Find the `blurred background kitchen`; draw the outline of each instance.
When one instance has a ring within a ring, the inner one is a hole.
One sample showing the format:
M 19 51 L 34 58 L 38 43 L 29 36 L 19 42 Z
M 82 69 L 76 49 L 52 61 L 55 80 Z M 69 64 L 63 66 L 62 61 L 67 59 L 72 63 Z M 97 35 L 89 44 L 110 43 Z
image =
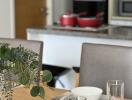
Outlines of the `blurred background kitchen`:
M 127 45 L 131 45 L 132 35 L 131 36 L 132 16 L 132 0 L 127 0 L 129 1 L 123 0 L 0 0 L 0 37 L 15 38 L 34 40 L 40 40 L 44 42 L 43 66 L 45 68 L 50 69 L 53 73 L 55 77 L 50 85 L 55 86 L 61 88 L 67 88 L 67 89 L 75 87 L 76 83 L 78 83 L 78 77 L 80 62 L 81 48 L 82 42 L 97 43 L 105 43 L 112 44 Z

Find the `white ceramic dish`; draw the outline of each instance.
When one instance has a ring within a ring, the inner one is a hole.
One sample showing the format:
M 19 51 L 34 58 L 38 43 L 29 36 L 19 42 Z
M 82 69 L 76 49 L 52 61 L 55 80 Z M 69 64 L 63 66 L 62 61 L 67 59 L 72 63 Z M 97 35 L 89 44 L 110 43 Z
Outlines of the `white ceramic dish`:
M 76 95 L 77 96 L 82 96 L 87 98 L 87 100 L 99 100 L 102 95 L 103 90 L 99 88 L 95 87 L 87 86 L 83 87 L 78 87 L 71 90 L 72 94 Z

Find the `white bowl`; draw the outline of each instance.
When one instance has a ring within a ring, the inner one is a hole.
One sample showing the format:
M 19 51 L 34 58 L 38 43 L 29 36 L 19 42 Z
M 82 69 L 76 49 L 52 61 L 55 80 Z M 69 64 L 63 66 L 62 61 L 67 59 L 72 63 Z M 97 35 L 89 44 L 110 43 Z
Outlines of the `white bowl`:
M 99 100 L 102 94 L 103 90 L 99 88 L 95 87 L 92 87 L 88 86 L 90 87 L 87 86 L 85 87 L 78 87 L 71 90 L 72 93 L 76 96 L 82 96 L 87 98 L 87 100 Z

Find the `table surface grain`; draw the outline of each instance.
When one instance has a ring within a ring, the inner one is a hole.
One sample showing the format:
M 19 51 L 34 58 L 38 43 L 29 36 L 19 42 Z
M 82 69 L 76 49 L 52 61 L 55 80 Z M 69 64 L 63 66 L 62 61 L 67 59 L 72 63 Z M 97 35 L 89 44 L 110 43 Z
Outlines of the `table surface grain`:
M 42 98 L 38 96 L 36 97 L 32 97 L 30 94 L 30 89 L 29 88 L 19 87 L 17 89 L 16 87 L 13 91 L 13 100 L 44 100 Z M 48 86 L 43 86 L 45 90 L 45 96 L 46 100 L 52 100 L 53 97 L 60 95 L 69 90 L 58 89 L 52 88 L 46 87 Z

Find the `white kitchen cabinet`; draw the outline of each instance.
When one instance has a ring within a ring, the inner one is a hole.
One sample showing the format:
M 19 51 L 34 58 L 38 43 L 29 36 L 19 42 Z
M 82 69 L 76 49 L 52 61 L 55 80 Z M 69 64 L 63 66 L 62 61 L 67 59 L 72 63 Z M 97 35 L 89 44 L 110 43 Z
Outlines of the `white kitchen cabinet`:
M 0 37 L 10 38 L 14 38 L 15 33 L 14 30 L 14 25 L 15 27 L 14 22 L 14 0 L 0 0 Z
M 77 36 L 59 35 L 55 35 L 58 34 L 55 30 L 54 33 L 55 34 L 48 34 L 48 31 L 44 30 L 46 31 L 42 30 L 43 31 L 38 30 L 38 31 L 33 32 L 29 31 L 31 32 L 28 31 L 27 35 L 29 40 L 40 40 L 44 42 L 43 55 L 43 64 L 47 64 L 51 65 L 62 66 L 66 67 L 71 68 L 74 66 L 80 66 L 81 53 L 82 43 L 87 42 L 87 43 L 108 44 L 115 45 L 128 46 L 132 46 L 132 41 L 130 40 L 111 39 L 100 38 L 96 37 L 97 38 L 89 37 L 81 37 Z

